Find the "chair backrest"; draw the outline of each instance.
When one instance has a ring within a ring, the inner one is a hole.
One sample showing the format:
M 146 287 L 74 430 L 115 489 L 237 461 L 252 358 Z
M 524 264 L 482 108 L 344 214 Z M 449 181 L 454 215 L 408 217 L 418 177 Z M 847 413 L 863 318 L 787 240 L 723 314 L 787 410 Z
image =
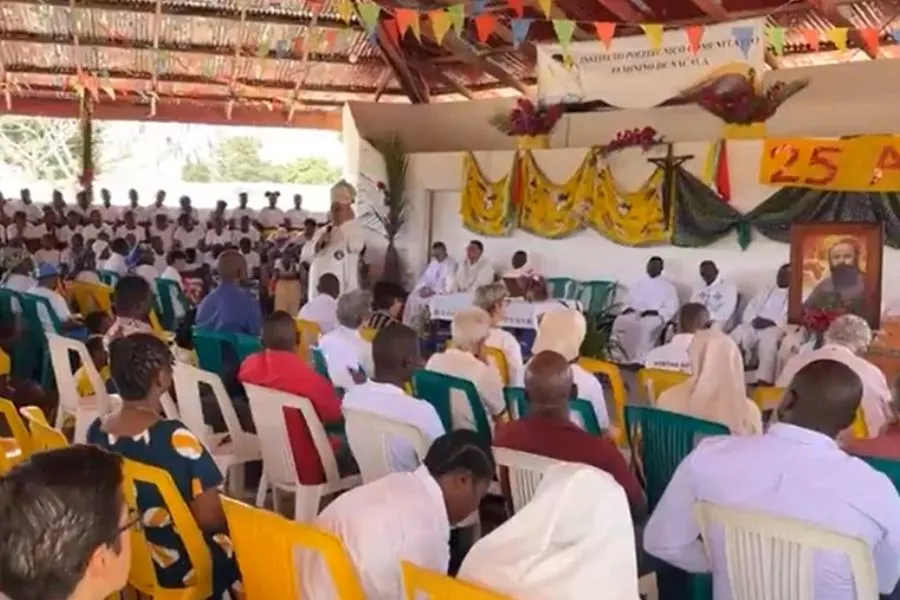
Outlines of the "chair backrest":
M 261 339 L 250 335 L 235 333 L 231 335 L 231 342 L 236 351 L 238 358 L 241 362 L 246 358 L 251 355 L 262 351 L 263 347 Z
M 199 367 L 204 370 L 222 375 L 225 370 L 223 354 L 225 344 L 231 344 L 231 336 L 225 333 L 197 327 L 193 328 L 193 337 L 194 347 L 197 354 Z
M 393 472 L 392 457 L 392 447 L 399 440 L 412 447 L 421 463 L 427 452 L 429 445 L 423 433 L 416 427 L 408 423 L 401 422 L 367 411 L 348 408 L 344 408 L 345 430 L 351 449 L 359 467 L 363 482 L 368 483 Z
M 601 435 L 602 431 L 594 406 L 588 399 L 574 398 L 569 401 L 570 412 L 577 416 L 579 425 L 586 431 L 594 435 Z M 505 387 L 504 393 L 507 409 L 514 419 L 519 419 L 525 417 L 529 411 L 528 401 L 523 388 L 513 387 Z
M 645 391 L 650 402 L 655 404 L 660 395 L 667 390 L 688 380 L 691 375 L 681 372 L 662 369 L 644 368 L 637 372 L 637 378 L 641 388 Z
M 309 352 L 311 353 L 312 361 L 315 371 L 330 381 L 331 380 L 326 358 L 323 351 L 317 346 L 309 347 Z
M 509 385 L 510 376 L 508 362 L 505 355 L 501 349 L 495 347 L 485 346 L 484 349 L 485 356 L 488 362 L 497 369 L 501 376 L 504 386 Z
M 244 594 L 245 598 L 274 599 L 302 598 L 298 564 L 294 553 L 296 549 L 315 551 L 323 561 L 330 575 L 336 598 L 343 600 L 363 600 L 364 596 L 356 570 L 338 538 L 312 526 L 289 520 L 276 513 L 253 507 L 229 498 L 222 498 L 223 505 L 229 526 L 229 533 L 241 573 Z
M 483 405 L 472 381 L 424 369 L 419 369 L 412 375 L 412 382 L 415 397 L 426 400 L 434 407 L 442 421 L 446 431 L 453 430 L 451 405 L 452 391 L 457 390 L 465 394 L 472 412 L 478 433 L 485 437 L 486 441 L 490 442 L 492 436 L 489 422 Z
M 48 343 L 52 367 L 57 384 L 61 409 L 70 414 L 75 414 L 81 403 L 96 402 L 97 412 L 101 415 L 107 414 L 112 408 L 112 403 L 102 378 L 91 358 L 86 346 L 83 342 L 57 334 L 47 333 L 46 337 Z M 78 395 L 75 373 L 72 369 L 72 363 L 69 357 L 72 353 L 76 354 L 85 371 L 94 391 L 94 396 L 89 399 L 83 399 Z
M 513 600 L 508 597 L 449 576 L 443 573 L 435 572 L 418 566 L 408 561 L 401 562 L 406 600 Z
M 20 414 L 13 403 L 5 398 L 0 398 L 0 415 L 6 422 L 8 428 L 20 450 L 23 460 L 32 454 L 34 443 L 32 437 L 25 425 Z M 32 407 L 38 410 L 37 407 Z
M 854 420 L 851 426 L 851 430 L 854 438 L 859 439 L 865 439 L 869 437 L 868 431 L 868 427 L 865 420 L 862 407 L 860 406 L 856 412 Z
M 105 270 L 98 270 L 98 276 L 103 284 L 114 288 L 120 278 L 119 274 L 113 271 Z
M 370 343 L 373 341 L 378 332 L 379 331 L 371 327 L 361 327 L 359 330 L 361 338 Z
M 751 398 L 754 402 L 761 410 L 765 410 L 775 408 L 780 402 L 784 394 L 785 389 L 773 386 L 766 386 L 760 385 L 753 390 Z
M 50 304 L 49 300 L 45 297 L 32 294 L 26 292 L 20 295 L 20 300 L 22 304 L 24 316 L 33 332 L 46 330 L 39 315 L 46 311 L 54 332 L 61 333 L 61 324 L 57 315 Z
M 614 417 L 613 424 L 618 426 L 617 433 L 615 440 L 620 445 L 625 443 L 624 428 L 624 409 L 628 399 L 627 392 L 621 372 L 618 366 L 608 361 L 587 357 L 580 357 L 577 364 L 593 375 L 602 377 L 608 384 L 612 395 L 614 411 Z
M 900 491 L 900 460 L 895 460 L 883 458 L 863 456 L 858 456 L 873 468 L 887 476 L 891 481 L 899 493 Z
M 35 406 L 29 406 L 20 408 L 20 413 L 25 419 L 31 432 L 32 448 L 34 452 L 40 452 L 64 448 L 69 445 L 68 441 L 62 432 L 50 426 L 41 410 Z
M 640 463 L 645 484 L 649 509 L 653 510 L 681 461 L 691 452 L 699 441 L 705 437 L 730 434 L 728 428 L 721 424 L 703 420 L 673 412 L 642 406 L 627 406 L 624 411 L 627 436 L 632 453 L 632 458 Z
M 501 481 L 504 481 L 504 471 L 509 490 L 513 511 L 518 512 L 523 506 L 529 502 L 542 479 L 545 471 L 549 468 L 561 462 L 550 458 L 520 451 L 494 446 L 493 452 Z
M 124 459 L 124 476 L 129 485 L 123 485 L 126 502 L 132 511 L 139 514 L 138 509 L 135 484 L 139 483 L 152 486 L 157 489 L 162 498 L 172 523 L 183 543 L 187 556 L 193 568 L 193 580 L 192 593 L 179 596 L 185 598 L 209 598 L 212 593 L 212 562 L 208 546 L 198 525 L 168 472 L 159 468 L 128 459 Z M 163 587 L 158 580 L 152 556 L 153 552 L 142 528 L 136 527 L 131 530 L 132 552 L 132 560 L 128 583 L 143 594 L 153 597 L 168 597 L 155 594 L 163 591 Z
M 602 313 L 613 304 L 617 287 L 617 283 L 613 281 L 596 280 L 594 281 L 583 281 L 579 283 L 578 288 L 577 299 L 581 304 L 584 311 L 590 315 Z
M 297 354 L 306 362 L 310 361 L 309 349 L 317 345 L 322 334 L 320 326 L 315 322 L 302 319 L 295 319 L 299 339 Z
M 174 330 L 176 326 L 176 314 L 175 303 L 177 302 L 181 304 L 182 309 L 186 311 L 189 303 L 180 286 L 177 282 L 167 279 L 158 278 L 156 281 L 156 295 L 159 301 L 160 315 L 161 324 L 168 330 Z
M 508 414 L 514 419 L 519 419 L 524 417 L 528 412 L 528 404 L 524 388 L 518 387 L 510 387 L 508 386 L 504 388 L 504 397 Z
M 760 512 L 700 502 L 695 505 L 695 514 L 698 521 L 708 556 L 716 557 L 710 546 L 714 529 L 722 533 L 726 565 L 720 565 L 716 572 L 727 573 L 733 600 L 813 600 L 815 591 L 814 570 L 814 557 L 817 550 L 843 554 L 847 557 L 852 571 L 856 598 L 878 598 L 879 594 L 875 566 L 871 549 L 865 540 L 831 531 L 794 519 L 775 516 Z
M 551 297 L 557 299 L 574 300 L 576 295 L 578 286 L 576 280 L 569 278 L 548 278 L 546 282 L 548 286 Z

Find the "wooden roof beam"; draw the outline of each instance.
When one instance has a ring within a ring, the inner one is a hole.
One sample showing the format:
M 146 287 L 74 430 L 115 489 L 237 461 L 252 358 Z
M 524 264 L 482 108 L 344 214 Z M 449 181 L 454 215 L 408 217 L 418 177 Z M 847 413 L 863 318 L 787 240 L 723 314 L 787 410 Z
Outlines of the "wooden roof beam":
M 599 4 L 614 15 L 623 22 L 642 22 L 646 20 L 648 15 L 645 15 L 627 0 L 599 0 Z
M 730 20 L 731 18 L 728 11 L 723 7 L 721 3 L 714 0 L 692 0 L 694 5 L 707 15 L 714 19 L 724 21 Z
M 399 45 L 394 43 L 386 28 L 385 21 L 379 19 L 376 29 L 375 42 L 385 62 L 394 72 L 402 89 L 413 104 L 425 104 L 430 102 L 429 94 L 422 80 L 410 70 L 402 49 Z M 354 0 L 354 9 L 359 12 L 358 4 Z
M 377 103 L 379 102 L 386 89 L 388 84 L 394 77 L 395 73 L 389 66 L 385 64 L 380 75 L 377 83 L 373 101 Z
M 448 75 L 441 69 L 426 61 L 416 61 L 417 68 L 426 73 L 431 77 L 450 89 L 452 94 L 454 92 L 470 100 L 475 98 L 474 93 L 465 86 L 458 82 Z

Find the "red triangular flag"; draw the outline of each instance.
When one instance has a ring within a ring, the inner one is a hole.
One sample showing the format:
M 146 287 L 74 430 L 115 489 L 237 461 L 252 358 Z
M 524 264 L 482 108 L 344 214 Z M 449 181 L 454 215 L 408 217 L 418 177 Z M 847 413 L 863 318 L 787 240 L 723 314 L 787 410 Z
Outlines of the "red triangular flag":
M 415 10 L 407 8 L 396 8 L 394 11 L 397 27 L 401 36 L 405 34 L 409 29 L 418 25 L 419 13 Z M 418 29 L 416 26 L 416 32 Z
M 384 19 L 382 22 L 386 33 L 388 37 L 392 43 L 395 47 L 399 45 L 400 32 L 398 26 L 396 19 Z
M 517 18 L 522 18 L 524 15 L 524 0 L 507 0 L 508 5 L 514 12 Z
M 694 56 L 698 53 L 705 29 L 702 25 L 694 25 L 686 28 L 685 31 L 688 41 L 688 45 L 691 52 Z
M 298 55 L 302 55 L 304 51 L 304 37 L 300 35 L 296 35 L 292 40 L 292 46 L 294 54 Z
M 879 54 L 880 42 L 880 33 L 878 29 L 867 27 L 858 29 L 864 43 L 871 53 L 877 56 Z
M 497 24 L 495 15 L 484 13 L 474 18 L 474 24 L 478 40 L 482 43 L 485 43 L 494 31 Z
M 322 48 L 326 50 L 332 50 L 336 41 L 338 30 L 334 29 L 326 29 L 323 36 L 323 44 Z
M 803 36 L 806 43 L 810 47 L 812 51 L 818 51 L 820 44 L 820 36 L 818 30 L 811 28 L 804 28 L 799 30 L 799 33 Z
M 607 50 L 609 49 L 616 30 L 616 23 L 612 22 L 594 22 L 595 27 L 598 39 L 602 42 Z
M 727 147 L 727 141 L 722 139 L 720 148 L 715 177 L 715 184 L 720 196 L 725 203 L 730 203 L 731 198 L 730 174 Z

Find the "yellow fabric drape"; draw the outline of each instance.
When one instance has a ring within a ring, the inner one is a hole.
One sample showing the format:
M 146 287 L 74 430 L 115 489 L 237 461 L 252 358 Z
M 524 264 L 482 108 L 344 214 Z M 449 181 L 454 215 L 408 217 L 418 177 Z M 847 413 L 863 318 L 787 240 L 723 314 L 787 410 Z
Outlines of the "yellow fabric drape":
M 590 206 L 597 177 L 597 171 L 594 152 L 589 152 L 575 173 L 564 184 L 555 184 L 541 171 L 530 151 L 521 156 L 521 164 L 523 184 L 522 205 L 519 221 L 519 227 L 535 235 L 547 238 L 559 238 L 568 236 L 584 228 L 584 220 L 583 216 Z
M 465 153 L 463 161 L 463 185 L 460 208 L 460 212 L 464 227 L 477 234 L 488 236 L 505 236 L 510 235 L 515 224 L 515 210 L 510 197 L 509 174 L 496 182 L 489 181 L 480 170 L 474 156 L 470 153 Z
M 668 243 L 671 235 L 671 228 L 664 215 L 661 187 L 664 177 L 664 170 L 658 167 L 637 191 L 622 194 L 617 191 L 610 169 L 606 166 L 597 175 L 590 211 L 586 215 L 587 223 L 600 234 L 618 244 L 629 246 L 642 246 Z

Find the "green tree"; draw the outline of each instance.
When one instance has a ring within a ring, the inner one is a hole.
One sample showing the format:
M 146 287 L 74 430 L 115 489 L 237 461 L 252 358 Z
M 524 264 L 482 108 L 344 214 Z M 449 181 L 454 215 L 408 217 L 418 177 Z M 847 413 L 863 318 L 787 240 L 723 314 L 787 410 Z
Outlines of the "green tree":
M 5 117 L 0 120 L 0 161 L 17 167 L 23 170 L 27 177 L 39 180 L 75 180 L 80 176 L 82 169 L 82 151 L 84 142 L 80 123 L 73 119 L 61 119 L 22 117 Z M 102 124 L 94 123 L 93 130 L 92 150 L 95 174 L 101 171 L 104 166 L 102 152 L 104 128 Z

